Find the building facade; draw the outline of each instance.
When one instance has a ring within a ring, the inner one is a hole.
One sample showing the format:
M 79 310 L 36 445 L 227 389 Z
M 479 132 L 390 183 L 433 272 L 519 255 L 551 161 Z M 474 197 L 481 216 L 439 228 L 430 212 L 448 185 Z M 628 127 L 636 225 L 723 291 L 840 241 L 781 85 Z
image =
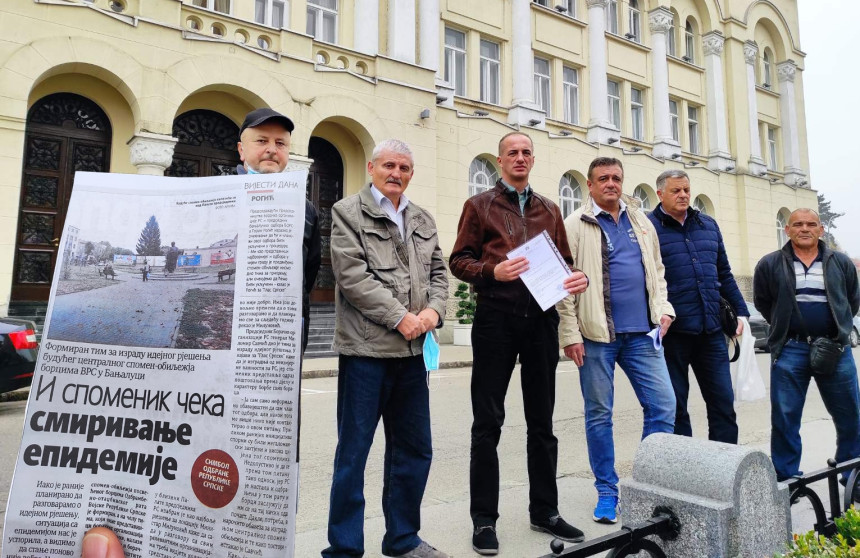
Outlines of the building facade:
M 46 300 L 75 170 L 204 177 L 234 172 L 239 123 L 249 110 L 268 105 L 295 120 L 290 165 L 309 167 L 308 196 L 320 210 L 325 258 L 313 299 L 330 302 L 334 287 L 327 244 L 331 204 L 366 184 L 366 163 L 376 142 L 396 136 L 414 148 L 416 171 L 408 196 L 435 214 L 443 250 L 452 248 L 463 201 L 495 182 L 498 138 L 517 128 L 534 138 L 536 159 L 531 185 L 570 213 L 586 198 L 585 172 L 595 156 L 618 156 L 625 163 L 625 189 L 647 208 L 656 206 L 655 177 L 666 169 L 686 168 L 691 177 L 696 206 L 719 220 L 733 267 L 743 286 L 759 258 L 783 242 L 779 226 L 796 206 L 818 207 L 810 186 L 803 93 L 804 52 L 800 50 L 796 2 L 787 0 L 17 0 L 0 5 L 0 159 L 5 170 L 0 177 L 0 314 L 18 302 Z

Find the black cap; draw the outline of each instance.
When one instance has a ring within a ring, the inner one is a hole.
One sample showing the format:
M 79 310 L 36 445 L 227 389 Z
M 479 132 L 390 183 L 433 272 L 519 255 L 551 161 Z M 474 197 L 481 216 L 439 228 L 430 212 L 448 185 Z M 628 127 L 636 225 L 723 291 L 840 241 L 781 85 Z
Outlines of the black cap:
M 291 133 L 294 129 L 294 123 L 287 117 L 269 108 L 264 107 L 250 112 L 246 116 L 240 128 L 240 136 L 245 129 L 256 127 L 270 120 L 275 120 L 282 124 L 287 131 Z

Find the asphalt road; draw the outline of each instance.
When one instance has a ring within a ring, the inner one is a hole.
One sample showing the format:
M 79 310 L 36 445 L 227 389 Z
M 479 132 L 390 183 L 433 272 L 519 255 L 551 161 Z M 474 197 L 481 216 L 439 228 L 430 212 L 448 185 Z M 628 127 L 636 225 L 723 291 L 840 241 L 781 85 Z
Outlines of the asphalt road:
M 423 527 L 420 535 L 433 545 L 457 557 L 478 556 L 471 550 L 468 488 L 470 408 L 469 395 L 470 369 L 462 368 L 435 372 L 431 380 L 431 406 L 434 447 L 434 459 L 422 509 Z M 297 521 L 296 557 L 315 557 L 327 545 L 326 526 L 333 454 L 336 444 L 335 413 L 337 378 L 303 380 L 300 493 Z M 618 529 L 593 523 L 590 518 L 596 498 L 586 452 L 583 409 L 576 369 L 571 362 L 562 362 L 558 368 L 555 432 L 559 440 L 559 469 L 560 511 L 564 517 L 584 530 L 590 539 Z M 529 530 L 524 422 L 518 372 L 514 374 L 507 399 L 507 418 L 499 448 L 501 467 L 500 519 L 498 525 L 502 557 L 536 557 L 549 553 L 549 537 Z M 629 476 L 641 433 L 642 413 L 624 373 L 617 371 L 616 382 L 615 439 L 619 476 Z M 832 425 L 813 384 L 805 408 L 802 432 L 805 445 L 803 467 L 808 472 L 822 467 L 833 452 L 835 437 Z M 380 556 L 380 544 L 384 530 L 381 505 L 383 437 L 380 427 L 366 470 L 366 557 Z M 5 513 L 5 505 L 24 418 L 24 402 L 0 402 L 0 514 Z M 768 452 L 770 431 L 769 402 L 764 400 L 737 405 L 741 444 Z M 696 387 L 692 387 L 690 409 L 696 437 L 707 437 L 704 405 Z M 807 510 L 794 506 L 795 531 L 809 530 L 813 522 Z M 766 386 L 769 380 L 769 355 L 757 355 Z M 855 360 L 860 356 L 860 350 L 854 349 Z

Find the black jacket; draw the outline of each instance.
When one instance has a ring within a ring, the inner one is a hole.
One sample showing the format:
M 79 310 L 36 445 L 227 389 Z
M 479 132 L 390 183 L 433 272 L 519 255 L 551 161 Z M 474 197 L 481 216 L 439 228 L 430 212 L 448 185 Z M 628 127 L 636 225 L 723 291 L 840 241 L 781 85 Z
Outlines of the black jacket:
M 303 287 L 302 312 L 304 323 L 302 345 L 302 352 L 306 349 L 310 315 L 309 293 L 313 288 L 321 263 L 321 239 L 318 214 L 317 209 L 306 199 L 305 218 L 303 237 Z M 236 167 L 237 174 L 241 175 L 248 174 L 242 163 Z
M 796 307 L 795 289 L 796 285 L 793 261 L 794 253 L 789 240 L 782 249 L 766 255 L 757 264 L 754 275 L 754 304 L 771 326 L 768 343 L 773 358 L 778 358 L 788 335 L 792 314 Z M 857 270 L 853 262 L 844 254 L 830 250 L 823 242 L 819 240 L 818 247 L 822 260 L 826 297 L 838 331 L 836 339 L 841 345 L 848 345 L 853 317 L 860 308 L 860 293 Z

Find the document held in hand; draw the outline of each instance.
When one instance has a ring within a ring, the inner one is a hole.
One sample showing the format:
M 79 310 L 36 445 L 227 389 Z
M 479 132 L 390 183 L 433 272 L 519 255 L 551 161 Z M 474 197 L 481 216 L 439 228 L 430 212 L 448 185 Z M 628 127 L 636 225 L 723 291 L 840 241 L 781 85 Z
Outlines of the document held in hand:
M 529 268 L 519 276 L 544 311 L 569 295 L 563 284 L 564 280 L 572 273 L 547 231 L 544 231 L 507 254 L 509 260 L 523 256 L 528 260 Z

